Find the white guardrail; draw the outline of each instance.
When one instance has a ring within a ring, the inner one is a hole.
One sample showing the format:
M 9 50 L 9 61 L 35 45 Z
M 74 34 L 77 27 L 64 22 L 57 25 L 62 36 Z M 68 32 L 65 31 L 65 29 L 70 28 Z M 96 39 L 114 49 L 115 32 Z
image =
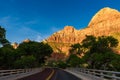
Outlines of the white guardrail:
M 107 80 L 120 80 L 120 72 L 111 71 L 99 70 L 91 69 L 77 68 L 69 68 L 68 70 L 76 71 L 90 75 L 98 77 L 104 80 L 104 79 Z
M 31 69 L 19 69 L 7 70 L 0 70 L 0 77 L 8 76 L 18 74 L 25 73 L 33 71 L 37 71 L 41 69 L 39 68 L 35 68 Z

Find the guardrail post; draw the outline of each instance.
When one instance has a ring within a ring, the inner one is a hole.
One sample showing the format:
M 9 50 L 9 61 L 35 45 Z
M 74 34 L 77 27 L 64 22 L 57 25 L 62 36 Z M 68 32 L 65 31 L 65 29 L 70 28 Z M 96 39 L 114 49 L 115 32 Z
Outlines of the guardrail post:
M 87 70 L 87 73 L 90 74 L 90 72 L 91 71 Z
M 104 78 L 103 72 L 100 72 L 100 77 L 103 78 Z
M 85 73 L 85 69 L 83 69 L 83 73 Z
M 93 71 L 92 74 L 93 75 L 95 76 L 96 75 L 96 71 Z
M 117 76 L 116 75 L 114 73 L 112 74 L 113 80 L 118 80 L 114 78 Z
M 82 69 L 79 69 L 80 72 L 82 72 Z
M 13 71 L 13 70 L 12 69 L 9 73 L 11 76 Z

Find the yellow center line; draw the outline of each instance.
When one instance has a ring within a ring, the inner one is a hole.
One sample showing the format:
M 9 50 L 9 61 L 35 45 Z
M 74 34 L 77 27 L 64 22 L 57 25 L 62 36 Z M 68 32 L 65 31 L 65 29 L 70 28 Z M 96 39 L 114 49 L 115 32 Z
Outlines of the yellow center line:
M 55 71 L 53 69 L 51 73 L 49 76 L 48 76 L 46 80 L 50 80 L 53 75 Z

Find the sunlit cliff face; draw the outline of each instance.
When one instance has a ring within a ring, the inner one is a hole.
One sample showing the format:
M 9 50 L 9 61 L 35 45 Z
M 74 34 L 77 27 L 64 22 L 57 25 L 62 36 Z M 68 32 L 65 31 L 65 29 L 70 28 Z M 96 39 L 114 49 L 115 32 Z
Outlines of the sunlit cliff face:
M 18 49 L 17 48 L 19 45 L 20 44 L 14 43 L 12 45 L 14 49 Z
M 54 46 L 55 49 L 55 46 L 61 50 L 61 51 L 65 51 L 65 52 L 69 50 L 69 46 L 66 44 L 70 44 L 79 43 L 85 38 L 85 35 L 103 36 L 107 36 L 112 35 L 118 33 L 120 33 L 120 12 L 114 9 L 112 9 L 107 7 L 105 8 L 104 8 L 97 12 L 93 17 L 86 28 L 85 29 L 77 30 L 72 26 L 65 26 L 64 29 L 57 32 L 50 36 L 47 40 L 48 42 L 52 42 L 56 43 Z M 56 45 L 59 43 L 60 44 L 60 43 L 64 43 L 64 45 L 62 44 L 61 46 L 63 47 L 60 47 L 60 45 Z M 120 36 L 119 34 L 118 36 Z
M 75 29 L 73 26 L 65 26 L 64 28 L 64 32 L 69 33 L 73 33 Z
M 106 7 L 102 9 L 95 14 L 88 25 L 90 27 L 94 27 L 94 25 L 102 23 L 102 24 L 108 25 L 106 26 L 111 26 L 113 24 L 118 23 L 118 22 L 120 19 L 120 12 L 114 9 L 108 8 L 110 7 Z M 118 21 L 114 23 L 113 23 L 115 19 L 115 21 Z M 107 24 L 104 23 L 105 21 L 106 23 Z M 101 24 L 100 26 L 102 26 Z M 105 25 L 103 25 L 103 26 L 104 26 Z

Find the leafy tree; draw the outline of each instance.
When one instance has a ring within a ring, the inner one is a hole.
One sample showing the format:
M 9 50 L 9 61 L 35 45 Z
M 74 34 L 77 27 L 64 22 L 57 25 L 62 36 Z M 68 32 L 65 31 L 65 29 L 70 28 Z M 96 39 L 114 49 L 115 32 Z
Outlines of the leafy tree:
M 67 62 L 68 65 L 72 67 L 76 67 L 80 66 L 81 60 L 76 54 L 71 54 L 68 59 Z
M 106 70 L 109 69 L 109 68 L 111 61 L 115 59 L 115 56 L 116 54 L 112 52 L 107 52 L 103 54 L 101 53 L 102 54 L 98 53 L 95 53 L 89 57 L 89 62 L 88 60 L 89 64 L 88 62 L 89 65 L 89 68 L 98 69 L 102 69 Z M 101 67 L 100 68 L 100 66 L 101 66 Z
M 65 69 L 67 66 L 67 65 L 65 61 L 58 61 L 58 62 L 57 66 L 60 68 L 61 68 Z
M 70 53 L 72 53 L 75 54 L 73 53 L 80 54 L 82 53 L 82 47 L 78 42 L 77 44 L 71 45 Z
M 7 40 L 5 36 L 6 34 L 6 30 L 0 26 L 0 47 L 2 44 L 2 47 L 0 49 L 0 68 L 4 69 L 17 68 L 26 68 L 38 66 L 42 64 L 43 63 L 44 63 L 46 56 L 50 56 L 50 55 L 53 51 L 51 47 L 48 44 L 44 43 L 41 42 L 41 43 L 33 41 L 23 42 L 21 43 L 17 49 L 13 49 L 13 48 L 10 44 L 8 40 Z
M 91 35 L 88 36 L 87 34 L 86 37 L 82 42 L 82 46 L 85 48 L 86 48 L 90 49 L 92 46 L 93 48 L 93 46 L 96 42 L 96 37 L 95 37 Z
M 120 71 L 120 55 L 119 54 L 115 54 L 115 58 L 110 62 L 109 69 L 112 70 L 116 71 Z
M 31 55 L 32 56 L 22 56 L 21 59 L 16 60 L 14 63 L 14 68 L 31 68 L 36 66 L 35 62 L 36 58 L 35 57 Z
M 115 47 L 118 45 L 118 40 L 114 38 L 111 36 L 103 36 L 96 38 L 92 36 L 86 36 L 86 39 L 82 41 L 84 42 L 82 42 L 83 46 L 82 44 L 83 47 L 88 49 L 88 50 L 85 54 L 85 55 L 82 59 L 84 60 L 82 61 L 87 61 L 88 65 L 89 63 L 89 68 L 102 69 L 110 69 L 110 65 L 112 65 L 111 61 L 112 62 L 115 62 L 112 60 L 116 59 L 115 55 L 116 55 L 112 50 L 112 49 L 110 48 Z M 102 67 L 99 67 L 100 66 Z
M 98 37 L 98 41 L 97 39 L 95 46 L 96 50 L 95 48 L 96 52 L 100 52 L 103 53 L 107 51 L 110 51 L 112 47 L 116 47 L 118 44 L 118 40 L 114 38 L 111 36 L 101 36 L 103 37 Z
M 47 44 L 40 42 L 42 43 L 32 41 L 28 42 L 27 43 L 25 42 L 21 43 L 18 48 L 17 51 L 18 51 L 23 55 L 20 56 L 29 56 L 33 55 L 36 59 L 36 62 L 38 65 L 44 63 L 45 59 L 46 56 L 50 56 L 50 55 L 52 52 L 52 48 Z M 20 51 L 21 51 L 22 52 L 20 52 Z
M 4 46 L 7 44 L 9 44 L 9 42 L 6 38 L 5 36 L 6 34 L 6 30 L 0 26 L 0 44 Z
M 111 49 L 111 47 L 116 47 L 118 44 L 118 40 L 114 38 L 111 36 L 101 36 L 97 38 L 93 36 L 86 36 L 86 38 L 82 41 L 82 45 L 83 47 L 88 49 L 88 52 L 92 54 L 93 53 L 97 52 L 98 53 L 103 53 L 107 51 L 110 51 Z
M 118 40 L 111 36 L 109 36 L 107 37 L 109 45 L 107 46 L 112 47 L 117 47 L 119 42 L 118 41 Z
M 6 30 L 0 26 L 0 38 L 5 38 L 5 36 Z
M 11 45 L 7 45 L 1 48 L 0 49 L 0 68 L 8 69 L 9 67 L 9 69 L 13 67 L 12 66 L 15 60 L 15 56 L 13 47 Z

